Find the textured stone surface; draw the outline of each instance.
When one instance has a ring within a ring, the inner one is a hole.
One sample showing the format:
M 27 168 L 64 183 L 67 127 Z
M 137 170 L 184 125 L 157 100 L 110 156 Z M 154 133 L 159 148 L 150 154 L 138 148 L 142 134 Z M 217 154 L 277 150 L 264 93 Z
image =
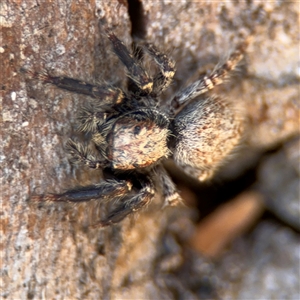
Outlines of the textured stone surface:
M 297 138 L 287 143 L 278 151 L 266 159 L 259 168 L 259 173 L 258 184 L 264 196 L 267 207 L 285 222 L 300 231 L 300 150 L 300 139 Z
M 183 208 L 160 211 L 159 198 L 149 209 L 132 220 L 127 220 L 118 226 L 100 231 L 83 228 L 88 207 L 51 206 L 41 209 L 29 204 L 28 199 L 35 192 L 59 192 L 69 187 L 97 182 L 102 175 L 97 172 L 83 170 L 71 167 L 63 149 L 66 138 L 73 134 L 74 117 L 85 97 L 62 91 L 52 86 L 26 79 L 18 70 L 24 66 L 32 66 L 37 72 L 45 68 L 57 75 L 65 75 L 93 82 L 104 80 L 117 85 L 125 85 L 123 68 L 112 53 L 108 42 L 99 31 L 97 16 L 106 17 L 108 23 L 126 43 L 130 43 L 130 23 L 126 1 L 83 1 L 78 0 L 58 1 L 11 1 L 1 3 L 1 34 L 0 57 L 3 66 L 1 72 L 2 109 L 1 188 L 1 252 L 2 259 L 1 274 L 3 280 L 2 297 L 10 299 L 60 299 L 64 298 L 95 299 L 119 298 L 121 294 L 138 299 L 145 295 L 149 298 L 174 298 L 178 295 L 184 299 L 216 298 L 213 268 L 206 261 L 183 250 L 182 245 L 192 229 L 189 212 Z M 288 137 L 299 133 L 299 82 L 298 28 L 299 8 L 296 2 L 223 2 L 204 3 L 200 2 L 143 1 L 146 35 L 147 39 L 156 43 L 159 47 L 168 51 L 177 62 L 178 70 L 174 84 L 166 96 L 188 83 L 187 78 L 196 78 L 207 65 L 216 64 L 221 56 L 225 56 L 235 44 L 238 32 L 256 32 L 245 63 L 238 76 L 226 86 L 218 90 L 241 105 L 249 125 L 247 142 L 254 150 L 281 142 Z M 235 164 L 243 165 L 243 156 L 235 159 Z
M 295 300 L 300 298 L 300 285 L 299 281 L 300 271 L 300 250 L 299 235 L 288 228 L 267 221 L 260 224 L 251 235 L 236 242 L 231 252 L 227 254 L 217 268 L 216 276 L 219 278 L 221 285 L 219 289 L 221 299 L 288 299 Z

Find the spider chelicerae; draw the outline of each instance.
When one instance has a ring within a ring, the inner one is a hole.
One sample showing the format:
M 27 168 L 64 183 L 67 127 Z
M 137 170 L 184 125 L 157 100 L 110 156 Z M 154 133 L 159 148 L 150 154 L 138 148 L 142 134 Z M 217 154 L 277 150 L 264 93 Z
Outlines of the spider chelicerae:
M 190 175 L 203 181 L 211 177 L 239 143 L 243 128 L 242 120 L 230 101 L 218 96 L 208 97 L 200 96 L 223 82 L 242 59 L 249 41 L 242 41 L 223 64 L 218 64 L 213 71 L 179 92 L 171 99 L 162 103 L 159 98 L 160 94 L 170 86 L 175 73 L 175 62 L 158 50 L 153 44 L 144 43 L 140 46 L 147 52 L 157 65 L 157 72 L 152 78 L 144 68 L 140 60 L 136 59 L 112 31 L 106 29 L 106 34 L 112 45 L 113 51 L 127 69 L 130 90 L 124 91 L 117 87 L 106 85 L 95 85 L 67 77 L 53 77 L 46 72 L 38 73 L 26 70 L 28 74 L 44 82 L 53 84 L 60 88 L 88 96 L 90 100 L 81 110 L 78 116 L 78 130 L 87 134 L 90 144 L 94 144 L 94 154 L 88 145 L 70 140 L 67 144 L 67 148 L 74 161 L 85 165 L 93 169 L 101 169 L 103 173 L 103 180 L 94 186 L 82 187 L 59 194 L 49 194 L 32 196 L 35 201 L 60 201 L 76 203 L 93 200 L 108 201 L 113 204 L 106 217 L 93 225 L 102 227 L 120 222 L 127 216 L 147 206 L 154 197 L 159 183 L 165 200 L 165 205 L 172 205 L 181 200 L 176 187 L 167 173 L 162 163 L 166 158 L 172 158 L 177 166 Z

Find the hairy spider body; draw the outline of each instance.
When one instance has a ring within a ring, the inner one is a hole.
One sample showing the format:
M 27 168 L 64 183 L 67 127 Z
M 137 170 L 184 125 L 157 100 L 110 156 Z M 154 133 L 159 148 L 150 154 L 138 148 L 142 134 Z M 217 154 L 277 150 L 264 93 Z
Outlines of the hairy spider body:
M 170 152 L 167 146 L 167 139 L 169 134 L 168 125 L 169 127 L 169 122 L 168 118 L 156 110 L 149 109 L 145 109 L 126 114 L 118 119 L 108 137 L 108 157 L 112 164 L 113 169 L 127 170 L 132 169 L 144 168 L 153 164 L 163 157 L 168 157 Z
M 211 176 L 215 170 L 239 143 L 243 128 L 243 123 L 230 103 L 219 97 L 209 97 L 200 101 L 192 103 L 181 111 L 174 120 L 174 125 L 177 138 L 176 146 L 173 152 L 174 159 L 179 166 L 189 174 L 196 177 L 200 180 L 204 180 Z
M 181 200 L 174 184 L 161 163 L 164 158 L 171 158 L 187 173 L 201 180 L 208 179 L 239 143 L 243 128 L 242 121 L 232 104 L 222 97 L 203 97 L 195 98 L 221 84 L 242 58 L 249 40 L 242 42 L 222 65 L 218 65 L 212 73 L 203 77 L 180 92 L 163 106 L 157 97 L 171 84 L 175 71 L 175 63 L 151 44 L 142 45 L 146 52 L 153 58 L 159 69 L 158 73 L 151 77 L 144 69 L 141 63 L 131 54 L 123 43 L 110 31 L 105 31 L 112 44 L 113 50 L 127 69 L 127 74 L 132 91 L 125 92 L 116 87 L 105 85 L 99 86 L 66 77 L 54 77 L 45 72 L 41 74 L 30 71 L 26 71 L 30 76 L 55 85 L 60 88 L 89 96 L 94 99 L 84 106 L 78 116 L 78 130 L 89 134 L 91 143 L 93 143 L 97 151 L 96 156 L 87 145 L 69 140 L 66 146 L 73 160 L 91 168 L 103 170 L 104 180 L 97 185 L 68 191 L 62 194 L 35 195 L 32 200 L 41 201 L 64 201 L 76 203 L 94 199 L 105 200 L 117 200 L 105 219 L 97 222 L 93 226 L 105 226 L 120 222 L 128 215 L 146 206 L 154 197 L 157 183 L 161 185 L 166 205 L 172 205 Z

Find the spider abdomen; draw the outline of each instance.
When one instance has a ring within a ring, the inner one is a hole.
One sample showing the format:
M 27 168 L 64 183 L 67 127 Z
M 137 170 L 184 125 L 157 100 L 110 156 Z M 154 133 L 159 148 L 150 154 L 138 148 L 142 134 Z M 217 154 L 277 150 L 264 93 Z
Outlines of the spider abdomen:
M 201 179 L 202 173 L 214 169 L 219 166 L 222 162 L 239 143 L 243 130 L 243 123 L 237 111 L 233 109 L 229 103 L 218 97 L 212 97 L 204 100 L 195 102 L 184 108 L 176 117 L 174 121 L 174 125 L 175 129 L 178 134 L 178 138 L 174 152 L 174 158 L 177 164 L 184 168 L 195 168 L 194 176 Z M 203 179 L 207 179 L 204 175 Z

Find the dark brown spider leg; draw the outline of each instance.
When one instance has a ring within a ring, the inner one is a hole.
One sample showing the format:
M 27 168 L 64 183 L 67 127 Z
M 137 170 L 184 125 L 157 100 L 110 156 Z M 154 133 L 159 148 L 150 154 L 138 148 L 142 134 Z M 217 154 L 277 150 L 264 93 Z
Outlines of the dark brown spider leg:
M 116 224 L 122 221 L 126 217 L 131 214 L 143 208 L 151 202 L 155 194 L 154 188 L 151 182 L 150 182 L 140 190 L 137 195 L 129 199 L 120 200 L 116 208 L 111 211 L 105 219 L 93 225 L 92 227 L 104 227 Z
M 155 76 L 153 82 L 153 89 L 152 94 L 157 95 L 158 95 L 168 88 L 168 87 L 171 83 L 176 71 L 175 66 L 175 62 L 164 54 L 159 51 L 153 44 L 147 43 L 144 46 L 145 50 L 151 55 L 157 64 L 160 70 L 160 72 L 156 75 Z
M 223 83 L 228 76 L 230 71 L 234 70 L 243 57 L 246 49 L 249 43 L 251 38 L 248 38 L 237 46 L 236 48 L 229 57 L 226 62 L 218 66 L 214 69 L 210 75 L 207 75 L 192 84 L 180 92 L 173 98 L 171 102 L 171 106 L 175 109 L 179 108 L 186 103 L 198 96 L 212 89 L 216 86 Z
M 107 200 L 111 198 L 117 199 L 121 198 L 125 195 L 130 192 L 132 186 L 131 182 L 127 181 L 105 180 L 99 184 L 94 186 L 83 187 L 76 190 L 69 190 L 64 193 L 60 194 L 55 194 L 35 195 L 30 199 L 33 201 L 46 202 L 48 201 L 53 202 L 51 201 L 60 202 L 74 202 L 72 203 L 86 202 L 95 199 Z
M 124 44 L 111 32 L 107 30 L 107 35 L 112 44 L 114 53 L 116 54 L 127 69 L 128 73 L 127 74 L 130 79 L 137 85 L 140 90 L 146 93 L 150 94 L 152 90 L 153 86 L 153 81 L 139 63 L 128 50 Z
M 45 83 L 49 83 L 54 85 L 62 89 L 77 93 L 82 94 L 98 99 L 101 99 L 102 104 L 116 104 L 121 103 L 125 96 L 121 89 L 109 86 L 103 85 L 105 86 L 98 86 L 90 84 L 80 80 L 74 79 L 67 77 L 57 77 L 51 76 L 47 71 L 41 72 L 43 73 L 35 72 L 30 69 L 26 69 L 22 68 L 21 71 L 27 74 L 31 78 L 35 78 Z
M 97 160 L 92 154 L 88 147 L 80 143 L 77 143 L 70 139 L 69 139 L 66 145 L 66 150 L 71 154 L 72 158 L 71 160 L 75 163 L 81 163 L 89 167 L 89 168 L 96 169 L 104 168 L 108 166 L 108 163 L 104 161 Z

